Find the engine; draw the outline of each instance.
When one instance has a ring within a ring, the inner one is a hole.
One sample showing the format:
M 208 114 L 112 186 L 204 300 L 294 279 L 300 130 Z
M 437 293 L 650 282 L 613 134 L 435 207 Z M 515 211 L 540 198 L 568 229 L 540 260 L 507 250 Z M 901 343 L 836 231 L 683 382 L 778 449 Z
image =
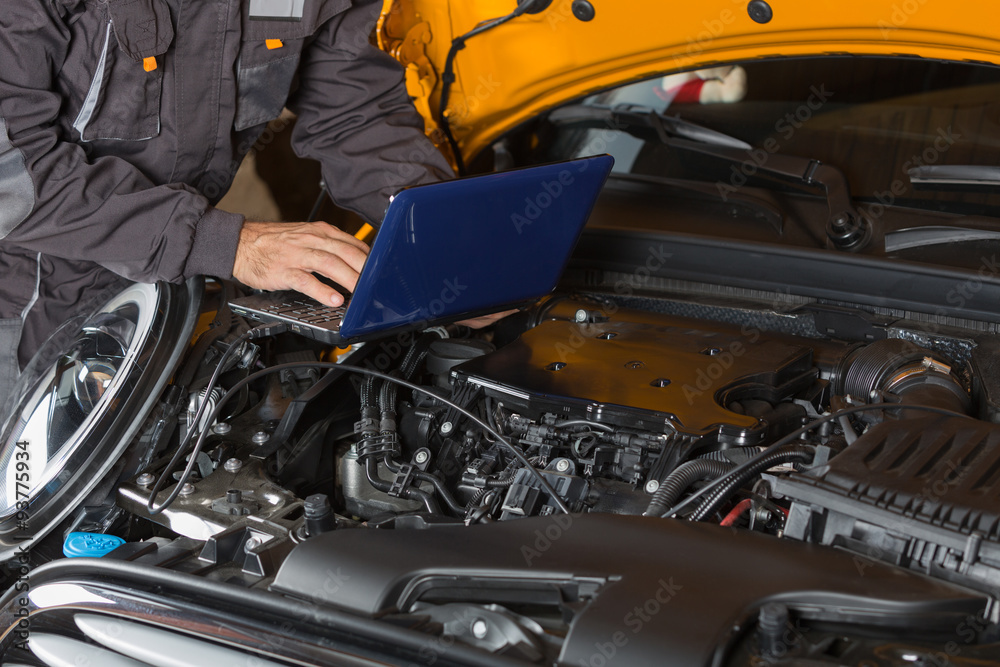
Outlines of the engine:
M 638 514 L 649 511 L 660 482 L 686 460 L 713 452 L 725 459 L 724 451 L 755 446 L 802 423 L 809 401 L 818 401 L 826 386 L 813 362 L 813 349 L 784 337 L 632 312 L 608 316 L 598 309 L 574 308 L 569 303 L 567 317 L 545 320 L 498 350 L 487 351 L 476 341 L 437 340 L 428 344 L 427 365 L 435 371 L 436 386 L 449 388 L 453 399 L 465 407 L 474 407 L 541 471 L 535 477 L 486 432 L 451 410 L 433 405 L 433 399 L 420 399 L 400 420 L 404 441 L 426 451 L 426 460 L 445 476 L 464 505 L 474 504 L 480 514 L 501 520 L 557 512 L 556 500 L 540 481 L 544 479 L 574 510 Z
M 66 515 L 28 514 L 53 526 L 31 545 L 32 565 L 57 559 L 74 539 L 112 545 L 107 557 L 211 580 L 227 590 L 248 589 L 416 629 L 434 642 L 454 642 L 539 664 L 588 662 L 596 633 L 611 637 L 648 596 L 662 608 L 619 648 L 629 664 L 655 662 L 665 646 L 699 655 L 730 649 L 736 665 L 851 656 L 873 660 L 890 648 L 919 656 L 929 631 L 960 642 L 969 657 L 994 655 L 1000 622 L 1000 367 L 1000 344 L 993 335 L 927 326 L 824 303 L 775 304 L 595 294 L 550 297 L 481 331 L 454 324 L 332 349 L 270 323 L 253 327 L 220 309 L 207 331 L 174 337 L 179 367 L 155 392 L 125 382 L 153 406 L 145 420 L 122 420 L 132 435 L 121 439 L 98 429 L 76 449 L 98 474 Z M 56 402 L 74 411 L 93 389 L 80 370 L 111 366 L 77 361 L 116 361 L 111 345 L 90 345 L 93 335 L 130 336 L 111 325 L 131 314 L 112 302 L 117 319 L 102 318 L 85 330 L 73 356 L 60 352 Z M 158 312 L 184 311 L 193 331 L 199 309 L 169 300 Z M 156 345 L 139 347 L 135 357 L 156 359 Z M 39 401 L 38 416 L 62 415 Z M 680 590 L 684 602 L 667 604 Z
M 623 308 L 610 301 L 554 299 L 479 336 L 452 326 L 338 350 L 337 361 L 293 337 L 279 336 L 239 348 L 219 386 L 240 388 L 207 395 L 208 402 L 230 401 L 215 422 L 195 422 L 204 391 L 183 399 L 181 437 L 190 429 L 209 432 L 186 478 L 180 462 L 163 459 L 120 487 L 118 504 L 134 516 L 152 519 L 162 542 L 176 535 L 204 542 L 201 560 L 240 563 L 241 576 L 269 577 L 295 542 L 325 531 L 348 527 L 404 527 L 501 522 L 565 512 L 637 515 L 706 521 L 841 547 L 925 572 L 946 570 L 950 578 L 983 589 L 997 580 L 993 550 L 1000 540 L 995 514 L 983 498 L 1000 484 L 992 424 L 959 417 L 989 406 L 995 393 L 974 341 L 899 329 L 883 339 L 846 341 L 802 328 L 803 316 L 785 317 L 787 332 L 752 311 L 735 311 L 729 322 Z M 169 502 L 151 512 L 156 474 L 180 480 Z M 253 384 L 242 382 L 254 366 L 275 369 Z M 954 467 L 985 471 L 974 479 Z M 920 484 L 938 488 L 939 494 L 920 493 Z

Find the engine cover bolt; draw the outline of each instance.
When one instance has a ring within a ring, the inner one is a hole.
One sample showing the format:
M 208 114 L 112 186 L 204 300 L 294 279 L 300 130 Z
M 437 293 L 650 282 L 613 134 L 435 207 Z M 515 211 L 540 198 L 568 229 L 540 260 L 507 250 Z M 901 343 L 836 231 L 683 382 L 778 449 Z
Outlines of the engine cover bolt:
M 427 462 L 429 458 L 429 453 L 424 450 L 419 450 L 415 455 L 414 459 L 417 464 L 423 464 Z
M 190 483 L 184 483 L 181 488 L 179 495 L 184 496 L 188 496 L 192 495 L 195 491 L 195 486 Z
M 556 463 L 555 467 L 558 472 L 567 472 L 570 468 L 570 464 L 569 460 L 565 459 L 559 459 Z
M 224 466 L 224 470 L 233 473 L 237 472 L 243 467 L 243 463 L 240 459 L 236 458 L 230 458 L 225 461 Z
M 256 537 L 251 537 L 245 542 L 244 547 L 245 551 L 249 553 L 253 550 L 259 547 L 262 543 L 261 539 Z
M 233 427 L 229 424 L 224 422 L 220 422 L 213 426 L 213 431 L 217 434 L 224 435 L 230 433 Z
M 486 637 L 489 629 L 488 623 L 482 619 L 477 619 L 472 622 L 471 630 L 474 637 L 478 639 L 482 639 Z
M 454 427 L 453 422 L 444 422 L 440 428 L 440 433 L 443 435 L 449 435 L 453 431 Z
M 659 481 L 655 480 L 650 480 L 646 483 L 644 488 L 646 492 L 650 494 L 654 494 L 658 489 L 660 485 Z
M 155 477 L 151 473 L 143 473 L 137 477 L 136 482 L 139 485 L 144 487 L 151 485 L 155 481 Z
M 264 443 L 268 441 L 270 437 L 270 434 L 264 431 L 259 431 L 252 436 L 252 442 L 259 445 Z
M 588 321 L 589 315 L 587 310 L 583 309 L 578 309 L 575 314 L 575 322 L 580 323 L 584 323 Z

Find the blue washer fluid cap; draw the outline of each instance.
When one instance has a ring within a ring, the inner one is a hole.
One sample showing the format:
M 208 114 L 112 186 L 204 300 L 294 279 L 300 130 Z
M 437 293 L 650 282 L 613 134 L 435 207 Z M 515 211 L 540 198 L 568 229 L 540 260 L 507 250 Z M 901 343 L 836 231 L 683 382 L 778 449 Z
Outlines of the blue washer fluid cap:
M 72 532 L 66 538 L 63 548 L 64 555 L 68 557 L 102 557 L 125 543 L 123 539 L 116 536 L 103 534 L 84 532 Z

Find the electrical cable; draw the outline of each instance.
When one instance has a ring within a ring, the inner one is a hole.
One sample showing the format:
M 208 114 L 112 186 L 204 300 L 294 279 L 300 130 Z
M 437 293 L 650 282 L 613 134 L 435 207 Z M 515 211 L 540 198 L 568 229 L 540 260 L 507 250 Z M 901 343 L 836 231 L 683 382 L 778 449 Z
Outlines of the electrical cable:
M 607 432 L 614 432 L 614 428 L 606 424 L 594 422 L 582 419 L 573 419 L 554 423 L 553 426 L 557 428 L 566 428 L 572 426 L 584 426 L 593 429 L 601 430 Z
M 708 459 L 695 459 L 685 462 L 677 467 L 661 481 L 643 516 L 660 516 L 664 510 L 675 503 L 682 494 L 696 482 L 707 478 L 713 480 L 729 474 L 736 465 L 729 461 L 716 461 Z
M 496 409 L 495 400 L 488 396 L 485 399 L 487 420 L 491 427 L 498 431 L 501 430 L 497 421 L 495 411 Z
M 328 189 L 325 182 L 321 181 L 321 190 L 307 219 L 307 222 L 314 222 L 325 199 L 328 194 Z
M 228 399 L 243 387 L 260 378 L 286 370 L 302 368 L 331 369 L 340 369 L 386 380 L 420 393 L 427 395 L 455 410 L 492 435 L 509 450 L 512 455 L 535 477 L 544 491 L 549 494 L 560 511 L 570 515 L 570 509 L 558 493 L 541 474 L 514 445 L 482 420 L 466 409 L 424 387 L 396 377 L 370 369 L 331 362 L 291 362 L 270 367 L 254 373 L 238 381 L 220 398 L 207 423 L 214 423 Z M 170 496 L 153 512 L 155 493 L 159 491 L 164 477 L 170 474 L 170 470 L 179 460 L 182 450 L 180 448 L 168 467 L 157 481 L 147 506 L 151 513 L 159 513 L 175 500 L 193 467 L 193 463 L 188 465 Z M 191 461 L 194 461 L 200 451 L 209 431 L 205 430 L 200 433 L 192 452 Z
M 439 105 L 439 125 L 453 153 L 456 165 L 457 175 L 462 176 L 465 171 L 464 159 L 452 132 L 446 112 L 451 90 L 451 85 L 455 81 L 454 62 L 458 52 L 465 48 L 467 41 L 473 37 L 506 23 L 526 13 L 539 0 L 527 0 L 517 6 L 514 11 L 507 15 L 480 25 L 465 33 L 453 39 L 445 61 L 442 77 L 442 89 Z
M 757 475 L 778 465 L 795 462 L 806 463 L 813 460 L 815 456 L 815 447 L 808 445 L 801 445 L 795 444 L 771 451 L 754 461 L 753 465 L 740 473 L 727 475 L 725 483 L 720 486 L 709 496 L 699 506 L 688 518 L 692 521 L 701 521 L 711 516 L 741 487 Z
M 724 517 L 720 523 L 720 526 L 727 527 L 734 525 L 741 515 L 750 510 L 752 505 L 753 500 L 748 498 L 741 501 Z
M 243 342 L 283 332 L 287 327 L 282 323 L 267 323 L 245 332 L 235 339 L 220 359 L 203 392 L 204 397 L 199 403 L 199 407 L 190 423 L 190 428 L 171 459 L 152 487 L 147 505 L 147 509 L 150 515 L 158 514 L 168 507 L 178 496 L 183 485 L 193 470 L 207 430 L 201 431 L 195 447 L 192 451 L 187 464 L 175 488 L 160 507 L 155 507 L 155 500 L 174 467 L 178 464 L 186 449 L 195 430 L 199 425 L 210 397 L 231 356 L 242 348 Z M 220 412 L 218 403 L 212 417 L 206 424 L 212 424 Z M 229 392 L 224 397 L 228 397 Z
M 734 468 L 729 474 L 708 484 L 662 514 L 664 518 L 671 517 L 700 498 L 709 494 L 726 484 L 728 480 L 737 476 L 754 466 L 757 462 L 776 450 L 794 441 L 804 434 L 827 422 L 837 420 L 843 416 L 869 411 L 897 409 L 919 410 L 947 416 L 970 419 L 969 415 L 933 406 L 888 404 L 884 404 L 856 406 L 821 416 L 778 440 L 747 461 Z

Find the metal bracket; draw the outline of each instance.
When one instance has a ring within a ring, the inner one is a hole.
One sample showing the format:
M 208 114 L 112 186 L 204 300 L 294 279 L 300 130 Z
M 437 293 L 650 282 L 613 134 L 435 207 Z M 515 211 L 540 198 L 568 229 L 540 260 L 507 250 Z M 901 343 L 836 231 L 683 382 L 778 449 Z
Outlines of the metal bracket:
M 343 369 L 335 368 L 328 372 L 301 395 L 290 402 L 276 430 L 264 444 L 251 453 L 251 457 L 257 459 L 266 459 L 276 453 L 280 447 L 286 443 L 303 415 L 310 402 L 317 398 L 327 389 L 344 373 Z

